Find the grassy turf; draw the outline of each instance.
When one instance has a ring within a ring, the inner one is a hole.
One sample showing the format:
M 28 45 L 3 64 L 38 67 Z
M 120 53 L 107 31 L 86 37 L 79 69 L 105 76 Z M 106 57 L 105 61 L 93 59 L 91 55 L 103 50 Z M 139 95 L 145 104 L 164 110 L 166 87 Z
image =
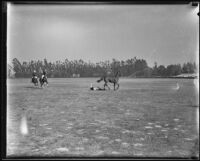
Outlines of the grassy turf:
M 198 141 L 199 141 L 196 117 L 197 109 L 199 105 L 198 98 L 195 87 L 192 80 L 180 79 L 120 79 L 120 87 L 118 91 L 89 91 L 90 83 L 96 86 L 102 86 L 103 84 L 95 83 L 96 79 L 92 78 L 79 78 L 75 79 L 69 78 L 64 79 L 49 79 L 49 86 L 43 89 L 35 87 L 31 84 L 29 79 L 18 79 L 8 80 L 8 103 L 7 152 L 7 156 L 59 156 L 63 157 L 67 156 L 115 156 L 148 157 L 187 157 L 198 156 L 199 146 Z M 27 119 L 28 135 L 22 135 L 20 131 L 21 122 L 23 117 Z M 180 85 L 179 91 L 176 88 L 177 81 Z

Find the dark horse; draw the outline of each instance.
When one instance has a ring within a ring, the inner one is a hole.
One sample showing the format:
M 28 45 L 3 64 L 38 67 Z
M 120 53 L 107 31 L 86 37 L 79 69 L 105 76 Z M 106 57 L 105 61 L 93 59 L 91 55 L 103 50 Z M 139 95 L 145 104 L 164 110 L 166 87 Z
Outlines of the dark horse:
M 110 87 L 108 85 L 108 83 L 113 83 L 114 84 L 114 90 L 117 90 L 119 87 L 119 81 L 118 83 L 119 79 L 119 72 L 120 71 L 116 72 L 115 76 L 111 77 L 112 76 L 104 76 L 102 77 L 98 80 L 97 81 L 98 83 L 102 81 L 103 79 L 104 83 L 104 90 L 107 85 L 108 89 L 110 89 Z M 117 88 L 115 88 L 116 84 L 117 86 Z
M 38 86 L 38 78 L 37 77 L 33 77 L 31 82 L 36 86 Z
M 42 77 L 44 78 L 40 77 L 39 79 L 41 87 L 43 87 L 43 85 L 46 85 L 44 84 L 48 85 L 48 81 L 46 76 Z

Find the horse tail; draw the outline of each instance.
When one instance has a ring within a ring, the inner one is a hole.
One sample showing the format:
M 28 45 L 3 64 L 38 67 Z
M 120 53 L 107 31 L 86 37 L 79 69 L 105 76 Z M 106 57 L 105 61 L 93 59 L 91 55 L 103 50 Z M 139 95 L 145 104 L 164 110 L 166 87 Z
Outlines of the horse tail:
M 98 80 L 97 81 L 98 83 L 102 81 L 103 79 L 103 77 L 102 77 Z

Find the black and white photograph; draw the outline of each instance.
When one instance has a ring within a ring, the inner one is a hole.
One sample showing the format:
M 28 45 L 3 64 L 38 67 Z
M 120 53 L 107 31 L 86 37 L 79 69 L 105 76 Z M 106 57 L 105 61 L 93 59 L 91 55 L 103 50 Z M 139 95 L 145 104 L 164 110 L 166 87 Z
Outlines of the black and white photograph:
M 153 158 L 199 158 L 199 3 L 177 4 L 153 4 L 99 3 L 24 3 L 18 3 L 6 2 L 7 18 L 6 45 L 6 87 L 7 91 L 6 104 L 6 157 L 11 158 L 25 157 L 30 158 L 38 157 L 44 158 L 53 157 L 62 158 L 91 157 L 102 158 L 106 157 Z

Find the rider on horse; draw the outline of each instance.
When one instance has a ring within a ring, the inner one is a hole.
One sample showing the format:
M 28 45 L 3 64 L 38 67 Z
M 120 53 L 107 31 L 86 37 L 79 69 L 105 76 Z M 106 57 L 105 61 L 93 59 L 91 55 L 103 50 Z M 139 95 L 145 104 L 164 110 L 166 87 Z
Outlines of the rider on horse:
M 31 83 L 33 83 L 36 87 L 38 84 L 38 79 L 37 74 L 35 69 L 32 74 L 32 76 Z
M 41 77 L 42 79 L 46 78 L 46 80 L 47 84 L 48 84 L 46 72 L 46 70 L 43 70 L 42 76 Z
M 37 74 L 35 69 L 32 74 L 32 83 L 33 81 L 34 78 L 37 79 Z
M 42 76 L 42 80 L 45 76 L 46 78 L 46 72 L 47 71 L 43 70 Z

